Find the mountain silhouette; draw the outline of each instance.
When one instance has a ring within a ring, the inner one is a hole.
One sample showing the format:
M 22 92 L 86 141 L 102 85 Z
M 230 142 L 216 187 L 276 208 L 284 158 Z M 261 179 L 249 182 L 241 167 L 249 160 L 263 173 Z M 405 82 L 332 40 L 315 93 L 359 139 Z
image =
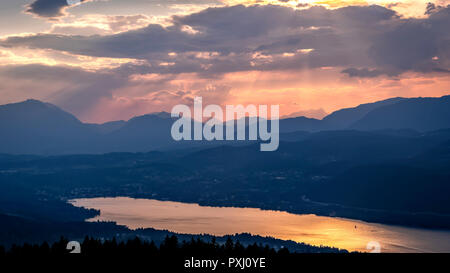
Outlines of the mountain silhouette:
M 91 140 L 93 136 L 92 130 L 72 115 L 51 104 L 42 102 L 35 100 L 28 100 L 23 102 L 4 105 L 0 106 L 0 126 L 1 130 L 0 137 L 0 151 L 4 153 L 62 153 L 79 152 L 79 144 L 85 141 Z
M 51 104 L 33 100 L 28 100 L 23 102 L 4 105 L 0 106 L 0 153 L 21 154 L 68 154 L 122 152 L 145 152 L 153 150 L 163 150 L 208 145 L 223 145 L 223 142 L 187 141 L 177 142 L 171 139 L 170 130 L 174 120 L 169 113 L 163 112 L 144 115 L 135 117 L 127 121 L 114 121 L 101 124 L 91 124 L 81 122 L 74 116 Z M 353 108 L 347 108 L 334 112 L 321 120 L 303 117 L 280 119 L 280 136 L 282 141 L 295 141 L 302 140 L 312 132 L 339 130 L 375 131 L 382 135 L 396 134 L 413 136 L 422 132 L 450 128 L 450 95 L 439 98 L 394 98 L 373 103 L 363 104 Z M 248 143 L 235 141 L 232 145 Z
M 169 113 L 161 112 L 162 113 L 149 114 L 132 118 L 117 130 L 112 132 L 106 136 L 106 142 L 108 146 L 106 150 L 111 149 L 114 151 L 128 151 L 133 152 L 146 151 L 163 148 L 174 142 L 171 137 L 171 127 L 174 121 L 171 117 Z
M 126 123 L 126 121 L 122 120 L 118 120 L 120 121 L 112 121 L 101 124 L 86 124 L 89 126 L 96 132 L 102 134 L 107 134 L 117 130 L 124 126 Z
M 57 134 L 66 132 L 74 128 L 79 129 L 83 127 L 83 124 L 74 116 L 62 110 L 56 106 L 48 103 L 44 103 L 37 100 L 30 99 L 23 102 L 3 105 L 0 106 L 0 124 L 3 128 L 7 128 L 13 130 L 32 130 L 35 132 L 41 132 L 45 134 Z
M 336 111 L 325 117 L 322 121 L 326 124 L 325 127 L 329 130 L 340 129 L 344 129 L 348 128 L 353 124 L 362 118 L 370 112 L 378 108 L 389 105 L 392 105 L 408 99 L 398 97 L 371 103 L 362 104 L 356 107 L 352 108 L 347 108 Z
M 415 98 L 403 100 L 397 103 L 382 106 L 371 111 L 362 118 L 350 126 L 352 129 L 363 130 L 396 129 L 412 129 L 420 131 L 427 131 L 436 130 L 444 128 L 450 128 L 450 96 L 446 96 L 439 98 Z

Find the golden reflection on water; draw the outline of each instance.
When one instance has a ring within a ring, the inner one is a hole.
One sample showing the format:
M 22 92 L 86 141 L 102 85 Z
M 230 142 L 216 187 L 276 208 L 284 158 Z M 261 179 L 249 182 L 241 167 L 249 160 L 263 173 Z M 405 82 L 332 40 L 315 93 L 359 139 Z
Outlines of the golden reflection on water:
M 277 211 L 264 210 L 253 208 L 215 207 L 200 206 L 196 204 L 121 197 L 115 198 L 99 198 L 77 199 L 70 201 L 74 206 L 97 209 L 101 211 L 100 215 L 87 221 L 114 221 L 121 225 L 125 225 L 132 229 L 149 227 L 157 229 L 164 229 L 178 233 L 223 235 L 247 232 L 256 235 L 267 236 L 315 245 L 331 246 L 346 249 L 350 251 L 366 251 L 367 242 L 374 241 L 381 243 L 381 252 L 450 252 L 450 231 L 438 231 L 368 223 L 360 221 L 338 218 L 309 215 L 300 215 Z

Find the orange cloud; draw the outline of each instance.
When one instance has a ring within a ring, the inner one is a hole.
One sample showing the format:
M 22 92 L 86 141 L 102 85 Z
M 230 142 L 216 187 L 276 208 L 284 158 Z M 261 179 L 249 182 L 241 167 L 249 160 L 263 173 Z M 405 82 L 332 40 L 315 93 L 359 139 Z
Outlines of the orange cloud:
M 425 76 L 417 73 L 406 73 L 397 78 L 382 77 L 372 78 L 350 78 L 340 72 L 342 68 L 330 68 L 300 71 L 257 71 L 229 73 L 220 78 L 212 80 L 199 78 L 196 74 L 164 75 L 151 74 L 153 75 L 135 77 L 132 84 L 116 90 L 112 98 L 105 98 L 83 116 L 84 120 L 100 122 L 118 119 L 126 119 L 151 112 L 170 111 L 173 106 L 181 103 L 190 105 L 194 96 L 202 96 L 205 104 L 218 104 L 222 106 L 229 104 L 269 104 L 280 104 L 280 115 L 284 116 L 297 112 L 305 112 L 310 109 L 322 109 L 328 113 L 344 108 L 356 106 L 363 103 L 372 102 L 398 96 L 407 97 L 429 96 L 434 97 L 450 94 L 450 78 L 439 74 Z
M 285 1 L 273 0 L 223 0 L 223 4 L 232 5 L 242 4 L 245 5 L 269 5 L 267 4 L 275 5 L 286 6 L 298 9 L 313 5 L 319 5 L 331 8 L 337 8 L 357 5 L 361 6 L 372 5 L 378 5 L 390 8 L 396 11 L 403 16 L 408 17 L 424 17 L 425 15 L 426 6 L 430 0 L 399 0 L 395 1 L 383 0 L 289 0 Z M 446 0 L 436 0 L 435 3 L 439 5 L 445 5 Z

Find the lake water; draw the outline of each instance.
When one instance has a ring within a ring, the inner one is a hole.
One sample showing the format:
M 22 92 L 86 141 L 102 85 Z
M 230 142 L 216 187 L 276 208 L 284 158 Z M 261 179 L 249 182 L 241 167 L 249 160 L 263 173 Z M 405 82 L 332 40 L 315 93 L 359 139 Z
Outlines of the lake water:
M 124 225 L 132 229 L 141 228 L 151 228 L 168 230 L 179 233 L 196 234 L 206 233 L 219 236 L 247 232 L 255 235 L 268 236 L 280 239 L 306 243 L 314 245 L 321 245 L 332 246 L 349 250 L 366 251 L 367 244 L 372 241 L 378 242 L 381 246 L 381 252 L 450 252 L 450 231 L 420 229 L 369 223 L 348 219 L 310 215 L 300 215 L 279 211 L 264 210 L 252 208 L 218 207 L 201 206 L 197 204 L 153 200 L 147 199 L 136 199 L 123 197 L 115 198 L 99 198 L 77 199 L 69 201 L 76 206 L 100 210 L 100 215 L 87 221 L 113 221 L 120 225 Z

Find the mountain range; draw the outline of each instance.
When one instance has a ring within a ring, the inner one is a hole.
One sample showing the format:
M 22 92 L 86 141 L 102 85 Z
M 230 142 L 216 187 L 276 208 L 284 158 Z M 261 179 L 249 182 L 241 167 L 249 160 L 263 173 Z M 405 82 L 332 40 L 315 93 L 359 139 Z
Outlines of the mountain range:
M 259 143 L 243 141 L 225 142 L 171 141 L 170 130 L 173 120 L 168 113 L 157 113 L 136 117 L 127 121 L 116 121 L 103 124 L 89 124 L 81 122 L 73 116 L 52 105 L 33 100 L 15 104 L 0 106 L 0 213 L 31 217 L 71 215 L 78 218 L 79 212 L 68 209 L 58 213 L 60 199 L 100 196 L 125 196 L 198 203 L 203 205 L 249 207 L 287 211 L 300 214 L 311 213 L 327 216 L 336 216 L 383 223 L 448 229 L 450 225 L 450 168 L 450 151 L 449 96 L 438 98 L 396 98 L 337 111 L 321 120 L 299 117 L 280 120 L 281 138 L 278 151 L 260 152 Z M 39 206 L 41 200 L 55 200 Z
M 36 100 L 28 100 L 23 102 L 8 104 L 0 106 L 0 153 L 17 154 L 36 154 L 47 155 L 122 152 L 142 152 L 154 150 L 169 150 L 179 148 L 188 148 L 207 145 L 223 145 L 225 142 L 189 141 L 176 142 L 172 140 L 169 132 L 174 120 L 169 113 L 164 112 L 149 114 L 135 117 L 127 121 L 113 121 L 102 124 L 95 124 L 83 123 L 71 114 L 66 112 L 54 105 Z M 303 117 L 280 119 L 280 137 L 282 141 L 297 141 L 314 132 L 339 130 L 377 131 L 411 134 L 418 134 L 429 131 L 450 128 L 450 96 L 445 96 L 438 98 L 394 98 L 335 111 L 321 120 Z M 237 141 L 233 144 L 243 144 Z

